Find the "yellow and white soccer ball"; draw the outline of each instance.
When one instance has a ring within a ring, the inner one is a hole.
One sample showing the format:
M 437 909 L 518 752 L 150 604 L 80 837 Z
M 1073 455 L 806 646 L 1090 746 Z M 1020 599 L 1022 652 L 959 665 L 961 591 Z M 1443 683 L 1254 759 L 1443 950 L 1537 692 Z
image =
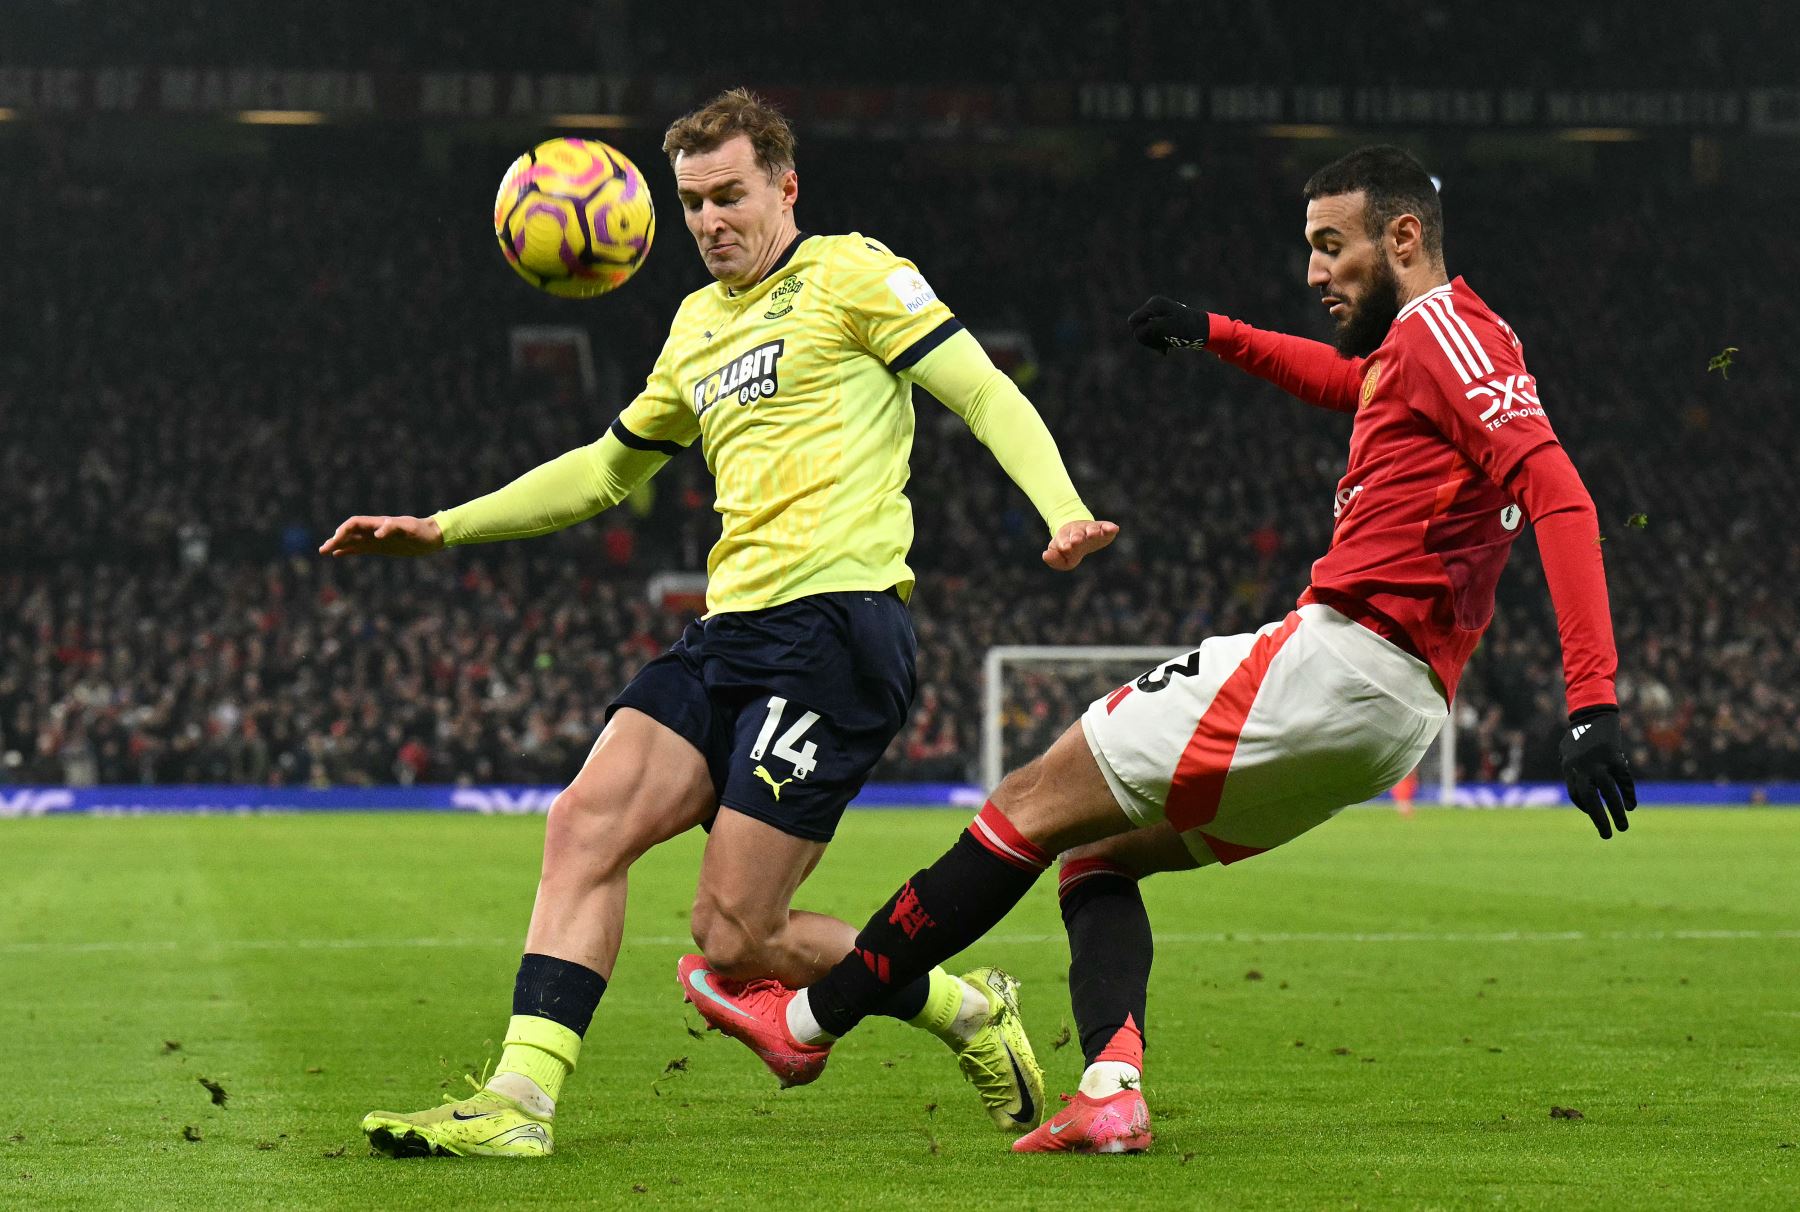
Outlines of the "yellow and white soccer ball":
M 625 155 L 604 142 L 561 137 L 541 143 L 515 160 L 504 176 L 495 203 L 495 232 L 505 259 L 530 285 L 561 297 L 589 297 L 609 292 L 626 282 L 646 258 L 654 238 L 655 216 L 649 189 L 640 171 Z

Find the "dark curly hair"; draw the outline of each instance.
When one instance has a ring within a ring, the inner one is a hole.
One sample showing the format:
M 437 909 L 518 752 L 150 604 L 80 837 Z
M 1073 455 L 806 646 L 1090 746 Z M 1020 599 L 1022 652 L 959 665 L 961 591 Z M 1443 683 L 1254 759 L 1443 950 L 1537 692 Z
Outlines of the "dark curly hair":
M 1407 151 L 1391 145 L 1374 145 L 1360 148 L 1316 171 L 1303 187 L 1303 197 L 1307 200 L 1362 191 L 1366 196 L 1365 225 L 1369 236 L 1379 241 L 1390 222 L 1401 215 L 1410 213 L 1420 219 L 1424 248 L 1433 262 L 1443 262 L 1443 211 L 1437 188 L 1421 163 Z

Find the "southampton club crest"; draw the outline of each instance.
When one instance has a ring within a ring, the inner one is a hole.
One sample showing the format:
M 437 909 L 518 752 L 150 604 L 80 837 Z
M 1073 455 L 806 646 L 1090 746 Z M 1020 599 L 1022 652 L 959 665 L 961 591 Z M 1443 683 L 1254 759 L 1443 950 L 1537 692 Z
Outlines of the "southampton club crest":
M 775 287 L 766 301 L 770 307 L 764 314 L 764 319 L 776 319 L 788 314 L 793 310 L 797 298 L 806 283 L 797 275 L 791 275 Z
M 785 340 L 778 339 L 760 344 L 735 357 L 697 382 L 692 389 L 693 408 L 697 418 L 721 400 L 734 397 L 741 407 L 772 396 L 779 390 L 778 364 L 785 347 Z

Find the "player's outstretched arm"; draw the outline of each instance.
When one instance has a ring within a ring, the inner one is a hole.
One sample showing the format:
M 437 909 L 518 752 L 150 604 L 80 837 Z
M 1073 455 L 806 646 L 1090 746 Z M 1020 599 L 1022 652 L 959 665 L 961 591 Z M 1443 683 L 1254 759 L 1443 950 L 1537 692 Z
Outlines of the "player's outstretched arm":
M 1072 483 L 1055 442 L 1039 414 L 1010 378 L 998 369 L 970 333 L 959 331 L 905 373 L 962 418 L 974 435 L 986 445 L 1011 479 L 1026 493 L 1053 533 L 1042 559 L 1057 571 L 1071 571 L 1088 555 L 1110 544 L 1120 529 L 1115 523 L 1094 520 Z
M 1518 465 L 1506 485 L 1531 519 L 1558 623 L 1570 715 L 1559 745 L 1570 800 L 1591 818 L 1602 840 L 1629 828 L 1627 813 L 1636 807 L 1635 785 L 1624 748 L 1615 688 L 1616 657 L 1596 512 L 1586 489 L 1562 446 L 1552 441 L 1534 448 Z
M 419 555 L 452 546 L 538 536 L 568 527 L 616 504 L 668 462 L 673 444 L 622 440 L 619 423 L 597 442 L 566 453 L 525 473 L 499 490 L 424 519 L 399 517 L 352 517 L 319 550 L 333 556 L 364 554 Z
M 358 515 L 346 519 L 319 548 L 321 554 L 337 557 L 357 555 L 419 556 L 442 550 L 446 544 L 441 527 L 434 518 L 421 518 L 407 515 L 387 516 Z
M 1205 348 L 1229 364 L 1272 383 L 1306 403 L 1336 411 L 1356 411 L 1366 359 L 1340 357 L 1331 346 L 1318 341 L 1261 330 L 1226 317 L 1190 307 L 1165 296 L 1154 296 L 1129 316 L 1127 322 L 1137 342 L 1164 355 L 1172 350 Z

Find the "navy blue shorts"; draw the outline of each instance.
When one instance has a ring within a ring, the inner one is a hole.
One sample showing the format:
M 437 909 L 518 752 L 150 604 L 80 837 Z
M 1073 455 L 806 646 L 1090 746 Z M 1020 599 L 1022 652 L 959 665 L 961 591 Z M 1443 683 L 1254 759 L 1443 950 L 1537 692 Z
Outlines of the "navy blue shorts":
M 641 711 L 690 741 L 704 756 L 721 803 L 802 839 L 829 841 L 844 811 L 906 721 L 915 691 L 916 639 L 907 607 L 892 590 L 819 593 L 763 610 L 721 613 L 690 623 L 673 647 L 647 664 L 608 707 L 607 717 L 624 706 Z

